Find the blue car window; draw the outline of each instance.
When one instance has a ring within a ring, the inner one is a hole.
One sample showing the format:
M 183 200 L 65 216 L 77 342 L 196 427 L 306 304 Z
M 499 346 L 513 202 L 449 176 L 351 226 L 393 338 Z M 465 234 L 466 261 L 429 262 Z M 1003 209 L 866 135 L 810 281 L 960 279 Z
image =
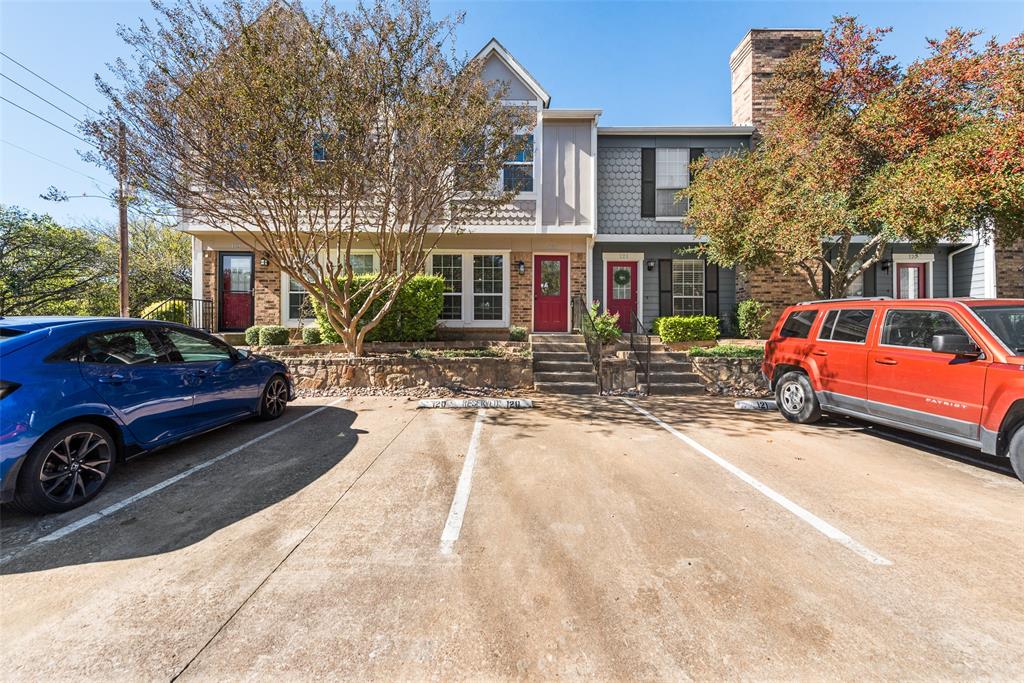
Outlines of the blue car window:
M 173 346 L 182 362 L 204 362 L 228 360 L 232 357 L 230 349 L 226 346 L 194 334 L 174 329 L 163 329 L 162 332 Z M 176 359 L 172 352 L 171 357 Z
M 152 364 L 164 361 L 161 354 L 154 346 L 148 334 L 143 329 L 130 329 L 89 335 L 84 339 L 84 352 L 82 358 L 84 362 L 118 365 L 131 365 Z

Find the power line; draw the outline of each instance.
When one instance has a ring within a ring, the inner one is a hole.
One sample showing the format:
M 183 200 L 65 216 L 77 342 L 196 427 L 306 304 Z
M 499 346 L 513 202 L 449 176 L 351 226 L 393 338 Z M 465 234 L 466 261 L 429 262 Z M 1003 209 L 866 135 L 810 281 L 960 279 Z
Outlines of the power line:
M 100 185 L 110 189 L 114 189 L 110 185 L 94 177 L 77 170 L 71 167 L 39 154 L 33 151 L 4 139 L 0 138 L 0 142 L 8 145 L 23 152 L 76 174 L 91 180 Z
M 80 104 L 88 110 L 98 115 L 99 113 L 77 98 L 44 77 L 25 66 L 1 50 L 0 54 L 29 73 L 33 75 L 73 100 Z
M 95 147 L 94 144 L 72 132 L 62 127 L 22 106 L 17 104 L 3 96 L 0 96 L 0 99 L 44 122 L 59 130 L 60 130 L 88 145 Z
M 63 113 L 77 122 L 84 125 L 83 121 L 32 90 L 11 78 L 5 74 L 0 73 L 0 76 L 16 85 L 40 100 L 48 104 L 55 109 Z

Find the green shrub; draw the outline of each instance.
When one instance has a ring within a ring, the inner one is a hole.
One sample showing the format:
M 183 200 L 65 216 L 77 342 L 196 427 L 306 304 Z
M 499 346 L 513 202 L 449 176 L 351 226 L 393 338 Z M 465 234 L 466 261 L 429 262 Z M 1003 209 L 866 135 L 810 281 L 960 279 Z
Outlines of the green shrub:
M 186 324 L 186 302 L 179 300 L 156 302 L 145 307 L 141 312 L 140 316 L 141 318 Z
M 771 312 L 770 307 L 754 299 L 748 299 L 739 303 L 737 310 L 737 322 L 741 336 L 750 339 L 761 339 L 762 331 L 764 324 Z
M 717 339 L 719 335 L 719 322 L 716 316 L 672 316 L 658 319 L 658 333 L 663 342 L 672 343 L 691 341 L 705 341 Z
M 522 342 L 527 340 L 528 335 L 526 329 L 522 327 L 513 325 L 509 329 L 509 341 Z
M 276 325 L 269 325 L 261 328 L 258 336 L 259 338 L 259 346 L 287 345 L 289 341 L 289 335 L 288 330 L 284 327 Z
M 621 336 L 622 332 L 618 325 L 619 316 L 617 313 L 613 314 L 607 312 L 603 313 L 598 313 L 599 303 L 595 301 L 591 306 L 590 311 L 590 318 L 593 322 L 591 327 L 589 320 L 584 321 L 587 326 L 592 328 L 592 332 L 597 339 L 601 344 L 609 344 L 618 340 Z
M 321 333 L 319 327 L 303 327 L 301 333 L 302 343 L 313 345 L 321 343 Z
M 651 334 L 661 337 L 661 322 L 665 318 L 656 318 L 651 321 Z
M 689 350 L 690 357 L 714 357 L 737 358 L 761 358 L 765 355 L 763 347 L 743 346 L 732 344 L 724 344 L 713 347 L 703 348 L 698 347 Z
M 258 346 L 260 343 L 260 333 L 263 327 L 260 325 L 255 325 L 246 329 L 244 333 L 244 337 L 246 345 L 251 346 Z
M 416 275 L 406 282 L 400 291 L 393 306 L 380 322 L 366 337 L 366 341 L 423 341 L 433 338 L 438 318 L 443 307 L 444 279 L 438 276 Z M 340 337 L 331 325 L 322 304 L 314 298 L 313 306 L 323 343 L 341 343 Z M 351 307 L 357 311 L 365 300 L 372 282 L 376 279 L 378 275 L 365 275 L 353 277 L 353 289 L 355 293 L 351 298 Z M 374 302 L 363 321 L 372 319 L 384 304 L 383 298 Z

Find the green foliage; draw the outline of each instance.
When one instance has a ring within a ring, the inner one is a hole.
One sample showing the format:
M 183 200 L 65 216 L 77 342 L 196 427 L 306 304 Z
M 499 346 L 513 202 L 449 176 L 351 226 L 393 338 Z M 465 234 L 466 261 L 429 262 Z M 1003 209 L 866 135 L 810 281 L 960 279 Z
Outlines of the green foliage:
M 512 325 L 509 329 L 509 341 L 522 342 L 527 340 L 528 336 L 527 330 L 523 327 Z
M 739 303 L 737 307 L 737 320 L 740 333 L 744 338 L 753 339 L 762 339 L 762 329 L 771 311 L 770 307 L 754 299 L 748 299 Z
M 612 343 L 618 340 L 622 336 L 622 331 L 618 326 L 619 314 L 603 313 L 599 313 L 599 302 L 595 302 L 591 305 L 590 312 L 590 319 L 584 320 L 585 333 L 589 331 L 602 345 Z M 593 321 L 592 326 L 589 320 Z
M 406 282 L 396 296 L 394 304 L 378 325 L 367 334 L 366 341 L 423 341 L 433 338 L 438 318 L 443 307 L 444 279 L 438 276 L 416 275 Z M 342 341 L 336 330 L 332 327 L 321 302 L 312 297 L 314 311 L 323 341 L 327 343 L 338 343 Z M 352 286 L 354 292 L 350 298 L 350 309 L 356 311 L 365 301 L 376 275 L 354 276 Z M 385 296 L 374 301 L 367 315 L 360 321 L 359 330 L 366 321 L 374 319 L 385 304 Z
M 275 325 L 269 325 L 261 328 L 258 335 L 259 341 L 259 346 L 287 345 L 289 341 L 289 334 L 286 327 Z
M 730 344 L 724 344 L 716 346 L 705 348 L 698 347 L 690 349 L 688 353 L 692 357 L 712 357 L 735 358 L 762 358 L 764 355 L 764 348 L 759 346 L 745 346 Z
M 320 344 L 322 340 L 320 329 L 317 327 L 303 327 L 301 334 L 302 343 L 311 345 Z
M 179 300 L 171 301 L 159 301 L 151 304 L 142 309 L 140 317 L 144 318 L 186 324 L 186 302 Z
M 423 359 L 438 358 L 454 359 L 459 358 L 497 358 L 504 357 L 515 354 L 501 350 L 501 349 L 488 347 L 481 349 L 442 349 L 438 350 L 430 349 L 415 349 L 409 352 L 410 357 Z
M 692 341 L 704 341 L 717 339 L 719 335 L 719 321 L 717 317 L 711 316 L 672 316 L 660 318 L 658 326 L 659 334 L 663 342 L 674 343 Z
M 244 337 L 246 345 L 251 346 L 256 346 L 260 345 L 260 333 L 263 327 L 260 325 L 255 325 L 246 329 L 244 333 Z
M 100 254 L 95 235 L 88 230 L 62 227 L 47 215 L 30 214 L 18 208 L 0 205 L 0 315 L 73 315 L 91 312 L 84 306 L 83 297 L 90 287 L 102 274 Z

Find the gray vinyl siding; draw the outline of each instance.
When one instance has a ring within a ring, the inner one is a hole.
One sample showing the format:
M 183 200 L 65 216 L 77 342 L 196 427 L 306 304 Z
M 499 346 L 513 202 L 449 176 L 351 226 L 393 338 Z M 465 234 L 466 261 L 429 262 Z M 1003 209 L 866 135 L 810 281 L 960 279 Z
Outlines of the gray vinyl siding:
M 598 232 L 602 234 L 663 235 L 680 234 L 692 234 L 692 230 L 685 228 L 680 221 L 660 221 L 650 217 L 641 217 L 641 148 L 727 148 L 739 151 L 749 149 L 749 136 L 598 136 L 598 170 L 597 175 L 598 211 Z
M 874 296 L 895 297 L 893 286 L 895 263 L 893 259 L 893 254 L 930 253 L 915 250 L 913 246 L 908 244 L 897 244 L 886 248 L 883 260 L 888 263 L 888 270 L 883 270 L 878 263 L 865 274 L 865 278 L 872 278 L 875 285 L 874 290 Z M 932 296 L 937 298 L 947 296 L 948 278 L 948 255 L 950 248 L 944 246 L 940 246 L 931 251 L 934 256 L 934 262 L 928 265 L 932 270 Z M 870 286 L 866 281 L 865 285 L 870 290 Z
M 542 135 L 543 153 L 542 220 L 543 226 L 567 226 L 590 225 L 592 221 L 593 150 L 592 121 L 551 121 L 544 124 Z
M 960 297 L 984 297 L 984 247 L 973 247 L 953 257 L 953 296 Z

